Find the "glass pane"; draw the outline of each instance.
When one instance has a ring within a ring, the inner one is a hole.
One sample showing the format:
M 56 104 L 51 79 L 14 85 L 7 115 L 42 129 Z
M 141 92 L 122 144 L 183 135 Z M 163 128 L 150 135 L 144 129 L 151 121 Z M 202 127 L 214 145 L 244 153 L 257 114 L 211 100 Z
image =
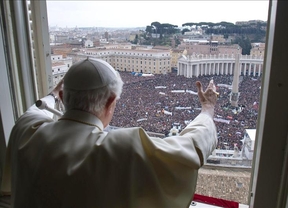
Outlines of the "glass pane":
M 217 148 L 208 159 L 207 163 L 199 170 L 196 194 L 219 198 L 240 203 L 244 205 L 248 205 L 250 179 L 262 78 L 262 74 L 269 1 L 147 1 L 143 2 L 83 1 L 47 1 L 47 5 L 50 30 L 50 42 L 54 56 L 58 56 L 57 63 L 69 58 L 71 62 L 62 64 L 64 69 L 60 71 L 65 73 L 73 62 L 86 58 L 87 55 L 108 61 L 120 74 L 125 84 L 121 98 L 118 102 L 113 119 L 110 124 L 110 129 L 125 127 L 142 126 L 151 136 L 164 137 L 177 134 L 192 120 L 199 114 L 201 106 L 197 99 L 195 81 L 200 80 L 206 87 L 212 78 L 220 94 L 215 111 L 215 123 L 217 127 L 218 139 L 218 144 Z M 147 60 L 147 56 L 152 56 L 153 64 L 153 70 Z M 139 53 L 126 53 L 132 50 Z M 168 27 L 166 23 L 176 27 Z

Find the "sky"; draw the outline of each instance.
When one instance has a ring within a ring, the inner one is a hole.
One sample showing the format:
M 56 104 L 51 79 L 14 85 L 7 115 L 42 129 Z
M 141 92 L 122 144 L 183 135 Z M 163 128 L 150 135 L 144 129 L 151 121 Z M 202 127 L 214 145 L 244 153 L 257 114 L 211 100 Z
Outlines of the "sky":
M 210 1 L 206 0 L 198 1 L 194 0 L 178 1 L 151 1 L 153 0 L 145 1 L 94 1 L 96 0 L 84 1 L 77 0 L 71 1 L 47 0 L 48 22 L 49 26 L 68 27 L 145 27 L 153 22 L 167 23 L 181 27 L 183 23 L 196 22 L 211 22 L 215 23 L 223 21 L 234 23 L 237 21 L 260 20 L 267 21 L 268 15 L 269 0 L 254 0 L 256 1 L 244 0 L 240 1 L 234 0 L 228 0 L 220 1 L 214 0 Z

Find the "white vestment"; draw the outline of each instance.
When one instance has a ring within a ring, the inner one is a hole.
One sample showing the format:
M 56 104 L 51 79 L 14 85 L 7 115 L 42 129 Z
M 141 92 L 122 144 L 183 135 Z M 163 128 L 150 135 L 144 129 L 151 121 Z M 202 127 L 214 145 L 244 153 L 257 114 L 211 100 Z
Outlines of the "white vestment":
M 7 159 L 2 187 L 2 192 L 11 192 L 12 208 L 31 208 L 37 207 L 46 208 L 87 208 L 127 208 L 131 207 L 140 208 L 180 208 L 189 207 L 195 191 L 198 170 L 215 148 L 217 143 L 216 128 L 212 118 L 205 113 L 201 113 L 177 136 L 168 137 L 164 139 L 149 137 L 143 129 L 138 127 L 112 130 L 108 133 L 103 131 L 103 125 L 99 119 L 93 115 L 84 111 L 74 110 L 67 111 L 61 119 L 57 121 L 52 120 L 53 115 L 45 110 L 39 110 L 34 104 L 18 119 L 11 133 L 7 153 Z M 50 106 L 54 105 L 53 96 L 43 98 Z

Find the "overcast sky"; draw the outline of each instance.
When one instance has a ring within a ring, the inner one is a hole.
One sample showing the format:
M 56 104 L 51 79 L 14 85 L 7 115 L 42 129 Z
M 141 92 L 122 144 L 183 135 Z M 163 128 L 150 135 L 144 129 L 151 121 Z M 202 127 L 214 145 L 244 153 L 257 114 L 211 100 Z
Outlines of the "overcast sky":
M 233 0 L 215 1 L 217 0 L 210 1 L 206 0 L 198 1 L 194 0 L 178 1 L 107 1 L 83 1 L 77 0 L 71 1 L 47 0 L 48 21 L 49 26 L 70 27 L 145 27 L 153 22 L 157 21 L 161 23 L 168 23 L 181 27 L 182 24 L 190 22 L 212 22 L 214 23 L 223 21 L 235 23 L 237 21 L 260 20 L 267 21 L 269 1 L 267 0 L 258 0 L 254 1 L 246 0 L 239 1 Z

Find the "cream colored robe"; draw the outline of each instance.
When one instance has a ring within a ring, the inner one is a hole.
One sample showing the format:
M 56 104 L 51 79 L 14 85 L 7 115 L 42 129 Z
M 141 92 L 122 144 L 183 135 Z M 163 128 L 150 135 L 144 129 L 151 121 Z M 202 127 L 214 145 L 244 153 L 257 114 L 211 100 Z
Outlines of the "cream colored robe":
M 52 118 L 53 115 L 45 110 L 40 110 L 34 105 L 24 114 L 20 117 L 11 133 L 7 155 L 7 160 L 2 191 L 7 192 L 11 190 L 13 207 L 28 208 L 40 207 L 45 208 L 93 208 L 169 208 L 181 208 L 188 207 L 195 191 L 198 171 L 216 146 L 217 141 L 215 125 L 212 118 L 201 112 L 178 136 L 174 136 L 163 139 L 148 136 L 142 128 L 126 128 L 114 130 L 108 133 L 103 131 L 103 125 L 99 119 L 90 113 L 76 110 L 72 110 L 65 113 L 61 120 L 55 122 Z M 51 95 L 43 98 L 51 107 L 55 104 Z

